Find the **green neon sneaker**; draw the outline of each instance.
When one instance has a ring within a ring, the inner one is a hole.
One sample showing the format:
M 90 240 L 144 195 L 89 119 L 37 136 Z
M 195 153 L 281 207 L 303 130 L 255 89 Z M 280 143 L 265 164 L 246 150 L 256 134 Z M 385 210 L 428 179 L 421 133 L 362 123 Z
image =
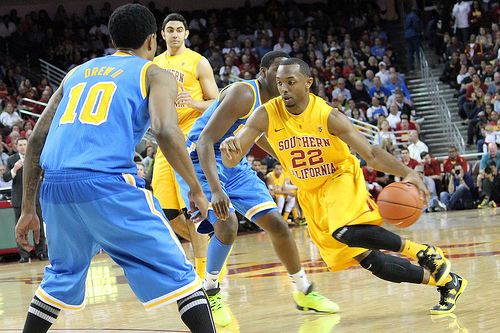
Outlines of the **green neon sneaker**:
M 222 327 L 226 326 L 230 324 L 232 320 L 231 316 L 222 301 L 223 297 L 220 293 L 220 288 L 213 288 L 215 289 L 206 290 L 206 292 L 210 305 L 214 322 L 217 325 Z
M 296 303 L 297 308 L 301 311 L 305 311 L 312 310 L 318 313 L 334 313 L 340 310 L 339 306 L 325 297 L 313 291 L 313 284 L 311 284 L 308 289 L 307 293 L 305 294 L 299 291 L 294 291 L 293 296 Z

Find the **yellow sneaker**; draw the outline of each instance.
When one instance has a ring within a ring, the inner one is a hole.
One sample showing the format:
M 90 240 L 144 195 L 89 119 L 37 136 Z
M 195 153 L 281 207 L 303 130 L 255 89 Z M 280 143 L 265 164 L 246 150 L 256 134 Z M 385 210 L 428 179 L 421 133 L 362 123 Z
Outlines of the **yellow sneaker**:
M 299 291 L 293 291 L 293 297 L 296 303 L 297 309 L 304 311 L 312 310 L 319 313 L 334 313 L 340 310 L 339 306 L 335 303 L 313 291 L 313 284 L 311 284 L 306 294 Z
M 434 315 L 443 314 L 449 314 L 454 310 L 456 306 L 456 302 L 463 291 L 467 285 L 467 280 L 461 277 L 454 273 L 450 273 L 452 280 L 443 286 L 436 288 L 441 293 L 439 304 L 433 307 L 429 312 Z
M 437 285 L 441 285 L 444 281 L 448 275 L 450 271 L 451 265 L 450 261 L 446 259 L 441 249 L 438 247 L 427 245 L 427 248 L 418 252 L 417 255 L 419 265 L 430 272 L 431 276 L 435 279 Z
M 217 325 L 222 327 L 226 326 L 230 324 L 232 319 L 230 314 L 225 307 L 222 301 L 222 297 L 220 293 L 220 288 L 213 288 L 215 289 L 206 290 L 206 292 L 210 305 L 214 322 Z

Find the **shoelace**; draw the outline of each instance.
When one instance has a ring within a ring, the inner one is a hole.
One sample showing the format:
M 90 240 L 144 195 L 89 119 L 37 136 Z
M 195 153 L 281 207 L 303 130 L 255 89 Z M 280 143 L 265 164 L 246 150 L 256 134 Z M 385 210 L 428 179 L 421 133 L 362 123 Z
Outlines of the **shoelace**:
M 328 300 L 327 298 L 315 292 L 311 292 L 307 294 L 307 296 L 311 295 L 315 300 L 319 301 Z
M 449 289 L 444 287 L 445 286 L 439 286 L 441 287 L 437 287 L 437 289 L 440 293 L 441 294 L 439 304 L 441 305 L 445 305 L 447 302 L 447 298 L 449 293 Z
M 207 297 L 209 298 L 210 307 L 214 310 L 217 310 L 223 307 L 222 300 L 225 299 L 223 300 L 227 299 L 221 295 L 218 293 L 217 295 Z

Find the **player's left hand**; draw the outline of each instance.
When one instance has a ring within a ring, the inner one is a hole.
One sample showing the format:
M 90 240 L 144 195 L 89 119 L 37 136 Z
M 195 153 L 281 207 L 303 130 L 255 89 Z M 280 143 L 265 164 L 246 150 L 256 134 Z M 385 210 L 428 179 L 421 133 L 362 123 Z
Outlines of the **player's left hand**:
M 213 210 L 218 219 L 222 220 L 226 220 L 229 216 L 229 211 L 230 201 L 226 194 L 222 191 L 218 192 L 216 192 L 212 193 L 211 203 L 212 207 Z
M 32 212 L 28 213 L 22 212 L 22 213 L 15 228 L 15 233 L 16 241 L 27 251 L 31 251 L 33 245 L 29 241 L 29 233 L 31 229 L 34 234 L 34 239 L 36 244 L 40 243 L 39 242 L 40 234 L 40 224 L 39 219 L 36 212 Z
M 194 101 L 191 95 L 191 92 L 185 90 L 183 84 L 180 85 L 181 89 L 181 92 L 178 93 L 175 103 L 179 105 L 183 105 L 187 107 L 192 107 L 193 105 L 193 101 Z
M 190 190 L 188 193 L 188 198 L 190 202 L 190 208 L 188 212 L 191 216 L 191 221 L 196 224 L 203 221 L 207 217 L 208 213 L 208 200 L 205 194 L 201 191 L 197 192 Z
M 407 175 L 403 180 L 403 182 L 407 182 L 411 183 L 419 188 L 420 196 L 424 202 L 424 205 L 427 205 L 430 199 L 430 193 L 427 189 L 425 185 L 420 177 L 417 172 L 413 171 Z
M 239 141 L 236 137 L 232 136 L 227 138 L 220 144 L 219 150 L 230 160 L 233 158 L 233 154 L 237 155 L 241 153 L 241 145 Z

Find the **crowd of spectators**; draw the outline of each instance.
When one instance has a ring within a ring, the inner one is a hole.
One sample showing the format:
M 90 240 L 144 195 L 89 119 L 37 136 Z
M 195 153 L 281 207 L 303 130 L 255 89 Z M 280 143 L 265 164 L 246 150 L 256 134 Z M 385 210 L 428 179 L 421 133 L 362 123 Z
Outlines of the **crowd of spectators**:
M 379 127 L 379 132 L 374 142 L 413 168 L 418 165 L 424 165 L 423 175 L 435 181 L 437 199 L 441 191 L 449 191 L 450 178 L 455 174 L 451 168 L 440 175 L 434 165 L 429 168 L 428 148 L 419 138 L 420 128 L 425 125 L 424 119 L 417 115 L 400 63 L 405 54 L 396 52 L 386 31 L 387 27 L 384 15 L 375 1 L 330 1 L 312 6 L 299 4 L 293 1 L 271 1 L 262 6 L 251 6 L 249 1 L 241 8 L 184 11 L 180 13 L 187 19 L 190 33 L 187 46 L 205 56 L 212 68 L 220 89 L 236 80 L 255 78 L 259 71 L 259 62 L 263 55 L 272 50 L 281 50 L 310 63 L 313 79 L 312 92 L 352 118 Z M 420 11 L 414 7 L 411 11 L 411 37 L 427 36 L 445 64 L 441 79 L 457 88 L 461 115 L 469 127 L 471 138 L 477 138 L 481 148 L 500 139 L 498 124 L 498 112 L 500 108 L 500 74 L 498 70 L 500 54 L 500 31 L 496 15 L 500 17 L 500 6 L 494 7 L 499 1 L 489 1 L 489 7 L 478 7 L 476 0 L 470 7 L 464 0 L 447 9 L 437 0 L 437 11 L 433 12 L 426 28 L 420 20 Z M 69 13 L 62 4 L 52 16 L 43 9 L 29 13 L 23 18 L 18 17 L 15 9 L 2 16 L 0 27 L 0 47 L 8 44 L 21 47 L 33 56 L 42 58 L 66 71 L 92 58 L 115 53 L 106 25 L 112 10 L 110 3 L 105 3 L 100 9 L 88 5 L 83 13 Z M 11 144 L 18 136 L 28 136 L 37 117 L 17 113 L 20 108 L 37 114 L 44 110 L 42 105 L 23 102 L 23 98 L 47 102 L 52 93 L 52 88 L 46 78 L 26 78 L 21 67 L 7 59 L 0 64 L 0 96 L 3 112 L 0 116 L 3 154 L 11 154 L 16 148 Z M 150 143 L 136 160 L 144 166 L 145 175 L 151 170 L 156 147 Z M 372 189 L 392 181 L 374 169 L 364 171 L 376 184 Z M 166 7 L 160 10 L 150 1 L 149 6 L 159 25 L 170 10 Z M 158 53 L 164 52 L 165 44 L 158 33 Z M 461 168 L 465 175 L 471 169 L 466 163 Z M 454 17 L 454 29 L 447 23 Z M 450 156 L 448 162 L 459 163 Z M 432 209 L 441 207 L 438 202 Z

